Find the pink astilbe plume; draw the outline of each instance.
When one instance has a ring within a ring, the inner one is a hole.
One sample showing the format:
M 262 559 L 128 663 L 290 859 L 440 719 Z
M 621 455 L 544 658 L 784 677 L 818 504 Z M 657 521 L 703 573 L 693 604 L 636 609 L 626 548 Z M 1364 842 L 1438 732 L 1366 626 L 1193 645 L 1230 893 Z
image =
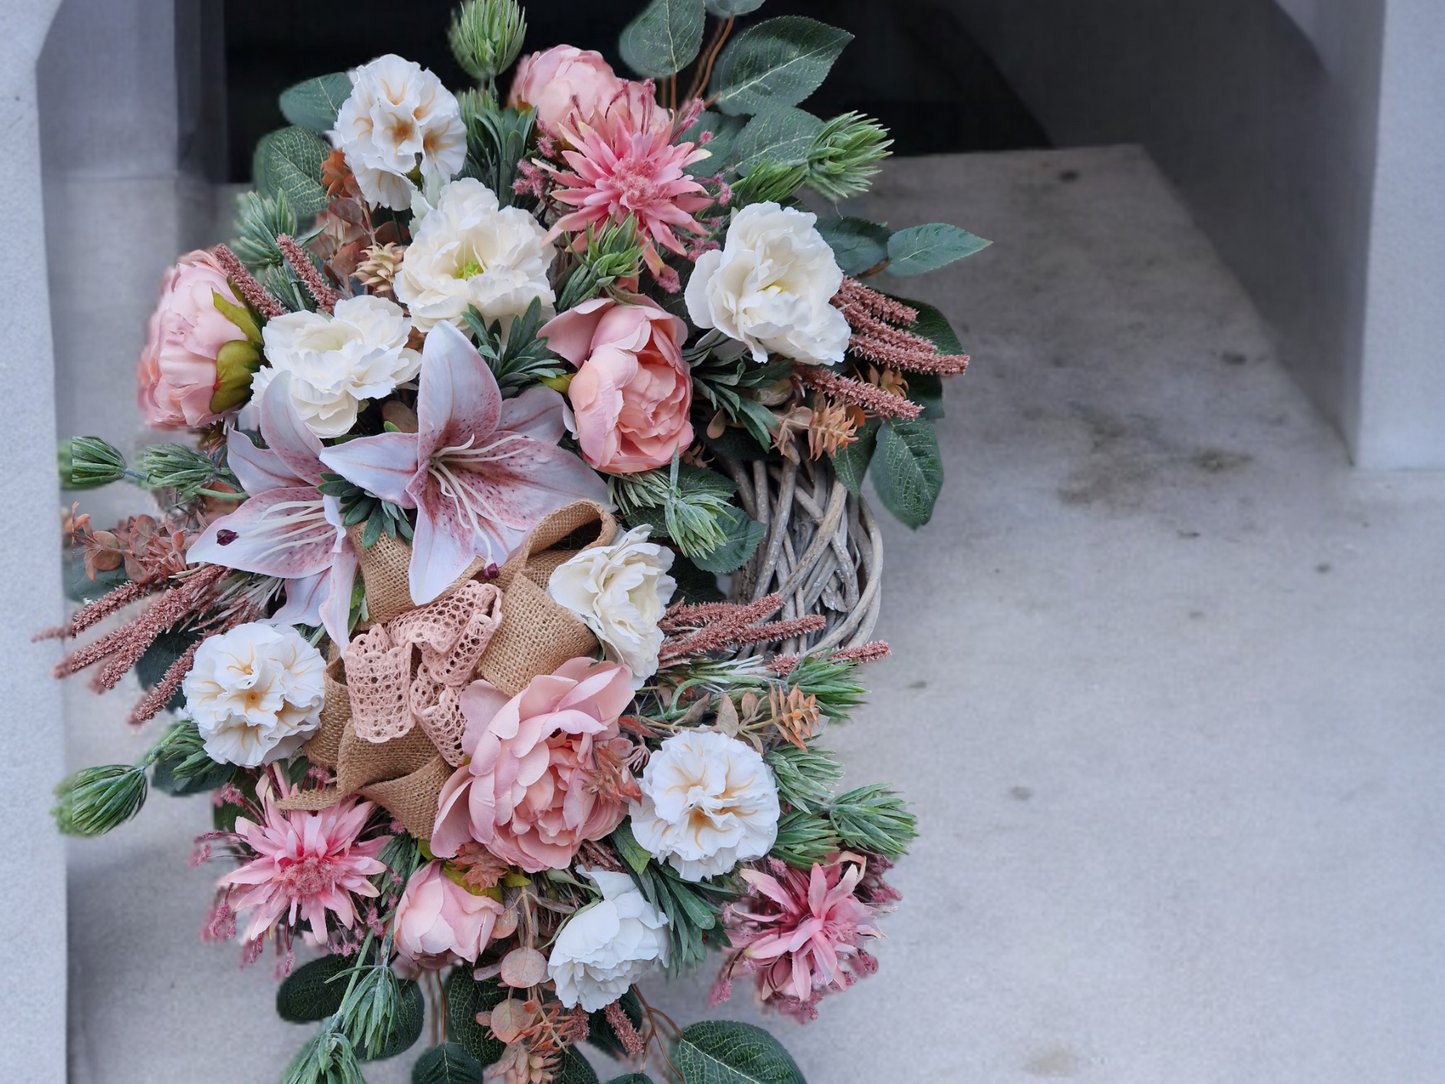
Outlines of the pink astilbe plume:
M 647 243 L 643 254 L 650 271 L 665 288 L 678 278 L 663 263 L 656 246 L 685 257 L 687 251 L 677 232 L 704 235 L 709 231 L 693 217 L 714 203 L 701 184 L 685 173 L 686 167 L 710 155 L 692 143 L 671 144 L 672 129 L 646 126 L 626 103 L 615 103 L 600 131 L 580 121 L 575 127 L 561 125 L 561 133 L 571 148 L 560 153 L 569 170 L 541 161 L 535 163 L 551 176 L 556 186 L 552 198 L 573 210 L 560 217 L 553 230 L 559 233 L 579 233 L 610 220 L 619 223 L 633 215 Z
M 776 860 L 769 861 L 773 876 L 750 868 L 740 871 L 749 886 L 748 894 L 727 907 L 724 918 L 732 948 L 714 990 L 714 1000 L 727 1000 L 734 974 L 754 973 L 760 999 L 803 1022 L 817 1017 L 816 1003 L 828 993 L 849 988 L 859 978 L 876 972 L 877 962 L 861 946 L 881 934 L 874 921 L 878 909 L 861 899 L 858 889 L 867 867 L 862 857 L 845 851 L 826 865 L 815 863 L 809 873 L 793 869 Z
M 942 355 L 932 340 L 892 325 L 899 324 L 912 325 L 918 321 L 918 311 L 862 284 L 853 278 L 844 278 L 843 283 L 831 303 L 843 313 L 853 331 L 848 348 L 858 356 L 897 370 L 944 375 L 955 375 L 965 371 L 970 359 L 964 355 Z
M 327 913 L 334 915 L 339 926 L 350 929 L 357 923 L 358 913 L 353 897 L 375 897 L 380 893 L 368 879 L 388 868 L 376 857 L 388 840 L 384 835 L 361 843 L 356 840 L 374 810 L 372 803 L 349 800 L 316 812 L 279 810 L 269 779 L 261 781 L 262 822 L 237 817 L 234 836 L 257 856 L 217 882 L 220 888 L 239 888 L 244 892 L 238 900 L 227 902 L 235 911 L 251 910 L 250 920 L 244 935 L 247 940 L 258 940 L 279 923 L 293 928 L 299 918 L 309 923 L 311 936 L 319 942 L 327 941 Z
M 917 418 L 922 410 L 922 405 L 884 390 L 874 385 L 840 375 L 820 366 L 802 365 L 796 367 L 797 374 L 804 384 L 826 395 L 859 406 L 869 413 L 880 417 Z
M 668 635 L 660 648 L 660 659 L 663 664 L 717 650 L 747 644 L 776 642 L 822 630 L 827 620 L 820 615 L 809 615 L 767 623 L 758 623 L 781 608 L 784 601 L 781 595 L 775 593 L 749 604 L 728 603 L 678 604 L 670 608 L 658 625 Z

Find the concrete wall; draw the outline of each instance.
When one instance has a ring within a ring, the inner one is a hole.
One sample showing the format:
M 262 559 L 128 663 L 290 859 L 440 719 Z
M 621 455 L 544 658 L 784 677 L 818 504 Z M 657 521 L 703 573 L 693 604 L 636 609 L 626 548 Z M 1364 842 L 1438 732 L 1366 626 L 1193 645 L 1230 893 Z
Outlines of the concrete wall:
M 1091 0 L 947 0 L 962 23 L 979 37 L 1058 144 L 1143 143 L 1182 191 L 1199 221 L 1279 334 L 1282 356 L 1312 398 L 1343 432 L 1362 466 L 1445 466 L 1445 443 L 1422 432 L 1445 405 L 1445 385 L 1431 385 L 1432 361 L 1415 296 L 1397 296 L 1386 327 L 1366 307 L 1385 302 L 1386 274 L 1406 237 L 1372 236 L 1386 0 Z M 1418 147 L 1440 113 L 1429 92 L 1440 77 L 1427 69 L 1443 12 L 1434 0 L 1389 0 L 1391 39 L 1417 49 L 1415 68 L 1389 72 L 1385 102 L 1402 139 L 1396 154 L 1413 165 L 1411 195 L 1418 198 L 1430 164 Z M 1405 215 L 1400 234 L 1422 224 Z M 1397 351 L 1407 346 L 1416 353 L 1407 364 Z M 1418 24 L 1402 15 L 1415 7 Z M 1400 414 L 1421 415 L 1408 425 Z M 1382 170 L 1400 167 L 1386 158 Z M 1411 343 L 1398 341 L 1413 328 Z

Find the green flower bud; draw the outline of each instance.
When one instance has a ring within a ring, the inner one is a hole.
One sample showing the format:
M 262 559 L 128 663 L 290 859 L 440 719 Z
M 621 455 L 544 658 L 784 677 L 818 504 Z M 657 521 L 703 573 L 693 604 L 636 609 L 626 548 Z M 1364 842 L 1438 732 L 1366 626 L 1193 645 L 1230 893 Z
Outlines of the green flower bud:
M 101 438 L 88 436 L 70 438 L 61 442 L 58 449 L 59 469 L 62 489 L 79 490 L 101 487 L 126 477 L 126 461 L 120 452 Z
M 815 139 L 809 155 L 806 184 L 822 194 L 837 201 L 864 193 L 871 183 L 870 178 L 877 173 L 877 163 L 889 154 L 888 148 L 892 142 L 885 127 L 859 113 L 849 112 L 834 118 L 827 123 Z
M 489 83 L 510 66 L 516 58 L 525 37 L 526 23 L 521 7 L 513 0 L 467 0 L 454 15 L 448 34 L 451 49 L 461 67 L 480 83 Z
M 80 836 L 98 836 L 106 833 L 133 817 L 145 802 L 148 786 L 144 767 L 133 765 L 106 765 L 83 769 L 69 777 L 56 788 L 58 803 L 52 811 L 62 834 Z
M 808 177 L 808 165 L 785 166 L 766 160 L 760 162 L 751 169 L 748 174 L 732 186 L 731 208 L 737 210 L 754 203 L 769 202 L 782 203 L 792 198 Z

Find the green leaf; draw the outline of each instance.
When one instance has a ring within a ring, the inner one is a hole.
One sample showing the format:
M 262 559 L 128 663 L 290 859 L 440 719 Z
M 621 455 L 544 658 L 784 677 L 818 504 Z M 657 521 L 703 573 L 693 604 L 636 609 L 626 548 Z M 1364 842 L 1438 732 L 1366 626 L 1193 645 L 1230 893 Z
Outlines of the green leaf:
M 706 0 L 706 7 L 708 12 L 715 17 L 722 19 L 748 14 L 760 8 L 766 0 Z
M 841 270 L 848 275 L 857 275 L 876 267 L 888 258 L 888 244 L 891 232 L 886 226 L 856 217 L 841 216 L 819 219 L 815 227 L 832 249 Z
M 305 219 L 324 210 L 330 200 L 320 181 L 322 164 L 331 151 L 329 145 L 317 134 L 303 127 L 293 126 L 267 134 L 258 142 L 253 159 L 253 180 L 261 196 L 283 195 L 289 208 L 298 218 Z
M 793 106 L 803 101 L 821 85 L 835 61 L 853 37 L 847 32 L 802 16 L 785 16 L 758 23 L 731 41 L 716 61 L 709 94 L 716 95 L 716 105 L 722 112 L 735 115 L 755 113 L 772 106 Z
M 711 132 L 712 136 L 703 148 L 710 156 L 687 166 L 683 169 L 688 175 L 696 177 L 709 177 L 720 172 L 729 160 L 736 139 L 746 122 L 744 118 L 728 116 L 710 110 L 701 114 L 695 122 L 675 139 L 674 143 L 690 142 L 698 144 L 704 133 Z
M 705 19 L 703 0 L 654 0 L 624 29 L 619 40 L 619 50 L 624 61 L 641 75 L 659 79 L 676 74 L 695 59 L 701 46 Z
M 893 233 L 888 242 L 889 263 L 885 272 L 900 277 L 908 277 L 933 271 L 980 251 L 992 243 L 950 224 L 933 223 L 906 228 Z
M 777 1039 L 758 1026 L 734 1021 L 704 1021 L 690 1026 L 682 1031 L 673 1054 L 674 1062 L 688 1084 L 805 1084 L 804 1077 L 793 1059 Z
M 718 518 L 719 525 L 723 528 L 728 537 L 725 543 L 707 554 L 692 557 L 693 563 L 703 571 L 722 574 L 734 571 L 750 558 L 766 533 L 766 528 L 760 523 L 751 519 L 740 509 L 730 505 L 726 512 Z
M 606 1084 L 654 1084 L 651 1078 L 643 1073 L 635 1072 L 613 1078 Z
M 351 94 L 352 84 L 347 72 L 337 72 L 307 80 L 289 87 L 279 95 L 279 106 L 286 120 L 293 124 L 321 133 L 335 128 L 337 116 L 342 105 Z
M 413 1084 L 482 1084 L 484 1071 L 483 1065 L 459 1044 L 448 1042 L 425 1051 L 414 1065 L 411 1079 Z
M 842 448 L 831 457 L 837 477 L 854 496 L 858 496 L 869 465 L 875 453 L 880 422 L 877 418 L 868 420 L 857 432 L 855 440 Z
M 733 146 L 730 167 L 740 176 L 746 176 L 758 163 L 767 162 L 782 166 L 805 164 L 814 139 L 823 125 L 822 120 L 802 110 L 788 106 L 779 106 L 759 113 L 751 119 L 739 134 Z
M 340 1007 L 345 993 L 346 985 L 344 981 L 328 981 L 353 967 L 357 961 L 353 958 L 337 955 L 330 955 L 310 962 L 297 969 L 281 983 L 276 995 L 277 1014 L 285 1021 L 299 1023 L 321 1020 L 336 1013 Z
M 872 461 L 871 470 L 875 489 L 881 502 L 901 523 L 916 528 L 928 523 L 942 486 L 944 474 L 935 430 L 932 423 L 924 420 L 889 419 L 880 427 L 877 450 Z
M 561 1053 L 558 1068 L 553 1078 L 553 1084 L 599 1084 L 599 1077 L 591 1065 L 575 1047 L 565 1047 Z
M 608 1018 L 605 1009 L 589 1013 L 589 1031 L 588 1042 L 616 1059 L 623 1060 L 629 1055 Z M 618 1000 L 619 1006 L 635 1030 L 640 1032 L 642 1025 L 642 1006 L 635 989 L 629 988 Z
M 945 316 L 934 306 L 911 299 L 896 297 L 895 299 L 918 311 L 918 319 L 907 330 L 930 340 L 937 347 L 939 352 L 946 355 L 958 355 L 964 352 L 963 346 Z
M 380 1048 L 374 1054 L 359 1043 L 356 1051 L 361 1061 L 376 1061 L 394 1057 L 411 1047 L 419 1038 L 423 1027 L 425 1007 L 425 1002 L 418 983 L 409 979 L 398 982 L 400 996 L 392 1027 Z
M 193 630 L 183 631 L 167 630 L 156 637 L 137 662 L 134 668 L 137 677 L 144 688 L 151 689 L 160 683 L 171 666 L 192 646 L 202 640 L 202 634 Z M 170 710 L 178 710 L 184 706 L 185 698 L 182 690 L 178 689 L 166 706 Z
M 492 1036 L 488 1028 L 475 1022 L 476 1013 L 490 1010 L 506 998 L 508 992 L 493 981 L 479 982 L 473 979 L 471 967 L 464 966 L 453 969 L 445 984 L 447 1012 L 447 1038 L 460 1045 L 484 1066 L 490 1065 L 499 1059 L 504 1051 L 504 1044 Z
M 718 588 L 715 575 L 698 569 L 690 560 L 679 554 L 674 557 L 673 564 L 669 571 L 677 585 L 674 601 L 684 601 L 691 604 L 724 601 L 725 597 Z
M 630 819 L 625 819 L 614 832 L 612 838 L 614 844 L 625 861 L 638 873 L 644 872 L 652 856 L 636 841 L 632 831 Z

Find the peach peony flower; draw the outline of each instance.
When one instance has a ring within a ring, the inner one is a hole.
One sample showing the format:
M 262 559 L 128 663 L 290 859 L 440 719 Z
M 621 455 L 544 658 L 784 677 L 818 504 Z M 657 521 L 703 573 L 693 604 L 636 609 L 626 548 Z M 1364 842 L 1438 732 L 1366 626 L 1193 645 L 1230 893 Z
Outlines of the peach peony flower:
M 577 657 L 563 664 L 554 674 L 536 676 L 522 692 L 510 699 L 486 681 L 474 681 L 462 694 L 461 705 L 468 722 L 462 748 L 472 759 L 452 775 L 440 792 L 438 817 L 430 844 L 433 854 L 450 858 L 466 840 L 475 839 L 504 860 L 530 873 L 569 865 L 583 841 L 600 839 L 614 830 L 626 814 L 623 800 L 599 784 L 595 746 L 619 737 L 618 717 L 632 698 L 629 669 L 623 665 Z
M 497 920 L 503 911 L 502 904 L 489 896 L 476 894 L 451 877 L 440 860 L 434 860 L 413 874 L 407 884 L 395 916 L 395 945 L 403 957 L 416 967 L 443 966 L 457 958 L 465 962 L 474 962 L 489 942 Z
M 637 82 L 620 79 L 599 52 L 580 50 L 568 45 L 559 45 L 545 51 L 525 56 L 518 64 L 507 101 L 508 106 L 532 105 L 537 111 L 537 122 L 546 133 L 555 137 L 562 136 L 561 126 L 584 124 L 601 129 L 619 108 L 626 108 L 648 130 L 671 130 L 672 114 L 657 104 L 651 82 Z
M 217 356 L 227 343 L 246 339 L 245 333 L 214 307 L 213 292 L 234 305 L 245 306 L 210 253 L 199 249 L 185 255 L 162 278 L 159 304 L 150 318 L 147 343 L 141 355 L 138 370 L 138 404 L 150 425 L 172 427 L 206 425 L 220 417 L 211 407 L 218 388 Z
M 539 332 L 549 340 L 549 348 L 580 368 L 568 390 L 584 459 L 597 470 L 628 474 L 669 464 L 677 448 L 689 446 L 694 436 L 689 417 L 692 394 L 691 376 L 679 350 L 687 334 L 686 325 L 649 299 L 638 299 L 637 304 L 620 304 L 608 298 L 595 298 L 550 320 Z

